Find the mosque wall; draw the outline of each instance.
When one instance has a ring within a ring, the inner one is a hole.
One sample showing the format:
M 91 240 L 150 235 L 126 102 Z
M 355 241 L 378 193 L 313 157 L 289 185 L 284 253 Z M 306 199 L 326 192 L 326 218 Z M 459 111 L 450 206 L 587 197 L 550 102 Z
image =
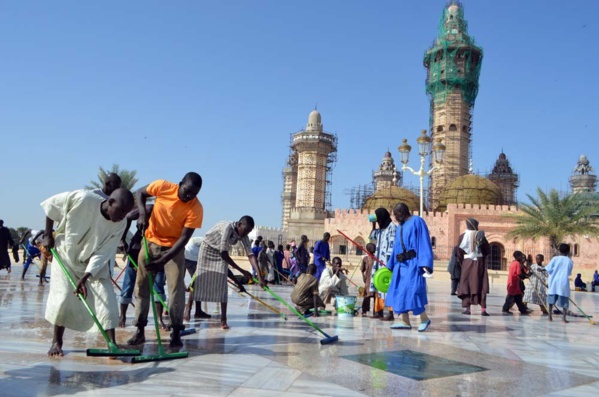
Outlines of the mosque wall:
M 512 253 L 517 250 L 533 257 L 540 253 L 545 256 L 545 264 L 549 261 L 552 256 L 550 245 L 546 239 L 525 239 L 513 240 L 506 237 L 509 231 L 515 227 L 514 221 L 506 217 L 507 214 L 515 214 L 519 212 L 516 206 L 498 205 L 475 205 L 449 204 L 446 212 L 435 212 L 425 213 L 423 217 L 427 224 L 432 239 L 434 238 L 434 250 L 435 260 L 443 262 L 449 260 L 452 250 L 458 239 L 459 235 L 466 230 L 465 220 L 470 217 L 476 218 L 479 222 L 479 229 L 484 230 L 488 241 L 495 246 L 500 256 L 502 270 L 506 270 L 513 259 Z M 372 229 L 372 225 L 368 220 L 368 216 L 371 212 L 363 210 L 339 209 L 334 212 L 334 218 L 327 218 L 324 222 L 324 231 L 329 232 L 336 243 L 332 250 L 334 254 L 340 254 L 338 247 L 343 245 L 348 246 L 348 253 L 355 253 L 355 250 L 349 249 L 350 243 L 344 240 L 338 229 L 354 240 L 368 241 L 368 237 Z M 574 274 L 582 272 L 584 280 L 590 280 L 595 269 L 599 269 L 599 238 L 591 236 L 580 236 L 575 238 L 568 238 L 565 242 L 570 243 L 574 265 Z M 418 211 L 414 211 L 413 215 L 418 215 Z

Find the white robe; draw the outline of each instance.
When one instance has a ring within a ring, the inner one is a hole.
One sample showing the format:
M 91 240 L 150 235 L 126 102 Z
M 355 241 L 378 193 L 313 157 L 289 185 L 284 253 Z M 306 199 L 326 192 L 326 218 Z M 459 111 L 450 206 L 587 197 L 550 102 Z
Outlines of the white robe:
M 332 288 L 332 292 L 333 291 L 343 296 L 349 295 L 348 288 L 346 282 L 347 277 L 341 272 L 335 275 L 332 268 L 328 267 L 322 272 L 319 282 L 319 294 L 325 293 L 328 289 Z
M 118 325 L 118 306 L 115 293 L 112 287 L 109 275 L 108 262 L 116 253 L 118 243 L 126 226 L 126 221 L 114 222 L 108 220 L 101 214 L 100 205 L 105 200 L 91 191 L 77 190 L 56 195 L 44 201 L 41 205 L 47 217 L 57 223 L 55 235 L 55 248 L 65 266 L 69 271 L 75 283 L 87 272 L 92 274 L 86 283 L 87 289 L 87 302 L 94 312 L 104 329 L 112 329 Z M 50 284 L 50 292 L 47 302 L 45 317 L 50 323 L 78 331 L 88 331 L 94 329 L 94 323 L 86 308 L 73 293 L 73 287 L 57 263 L 55 263 Z

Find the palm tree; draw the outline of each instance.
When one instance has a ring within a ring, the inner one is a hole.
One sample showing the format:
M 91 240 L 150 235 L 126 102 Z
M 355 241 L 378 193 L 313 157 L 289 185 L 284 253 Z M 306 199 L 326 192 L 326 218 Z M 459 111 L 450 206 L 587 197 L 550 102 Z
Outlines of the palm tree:
M 100 166 L 99 168 L 98 179 L 100 181 L 91 180 L 89 186 L 84 187 L 91 190 L 96 189 L 100 189 L 103 187 L 103 183 L 107 175 L 111 173 L 114 173 L 120 176 L 122 182 L 121 187 L 126 189 L 133 190 L 133 188 L 138 181 L 136 177 L 137 171 L 133 170 L 130 171 L 125 169 L 121 170 L 118 164 L 113 164 L 111 169 L 107 170 Z
M 572 194 L 561 197 L 557 190 L 553 189 L 548 194 L 537 188 L 538 199 L 526 194 L 531 204 L 520 204 L 521 213 L 505 215 L 515 220 L 516 227 L 508 233 L 507 237 L 516 239 L 523 238 L 548 238 L 552 249 L 557 250 L 559 245 L 567 236 L 588 235 L 599 235 L 599 225 L 595 217 L 599 212 L 599 203 L 583 193 Z

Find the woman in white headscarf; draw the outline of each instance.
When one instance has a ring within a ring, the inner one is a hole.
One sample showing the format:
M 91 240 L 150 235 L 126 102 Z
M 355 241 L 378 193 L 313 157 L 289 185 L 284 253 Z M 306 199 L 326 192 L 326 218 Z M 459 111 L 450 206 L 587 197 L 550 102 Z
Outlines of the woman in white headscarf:
M 481 316 L 489 316 L 486 310 L 486 298 L 489 291 L 489 283 L 486 262 L 486 258 L 490 253 L 490 246 L 484 235 L 484 231 L 478 230 L 478 220 L 469 217 L 466 221 L 467 230 L 458 238 L 458 254 L 463 257 L 461 271 L 460 280 L 457 292 L 459 298 L 462 300 L 463 314 L 471 315 L 470 305 L 481 305 Z

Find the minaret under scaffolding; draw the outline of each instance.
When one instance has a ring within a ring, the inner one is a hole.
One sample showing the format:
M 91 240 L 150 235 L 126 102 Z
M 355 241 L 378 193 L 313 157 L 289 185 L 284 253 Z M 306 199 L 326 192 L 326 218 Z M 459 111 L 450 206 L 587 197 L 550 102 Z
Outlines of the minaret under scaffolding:
M 283 228 L 288 230 L 288 237 L 293 238 L 305 234 L 312 240 L 321 238 L 325 219 L 330 209 L 330 188 L 332 172 L 336 159 L 337 143 L 336 135 L 324 132 L 320 113 L 316 110 L 311 112 L 305 129 L 292 135 L 291 152 L 287 166 L 283 172 L 284 179 L 283 204 Z
M 443 167 L 432 174 L 430 192 L 431 208 L 436 209 L 439 204 L 440 193 L 453 179 L 468 174 L 468 164 L 470 156 L 472 110 L 478 92 L 479 78 L 483 54 L 482 49 L 475 45 L 474 39 L 468 34 L 468 27 L 461 4 L 452 1 L 444 10 L 439 25 L 438 36 L 434 44 L 425 54 L 424 65 L 427 69 L 426 91 L 430 99 L 430 132 L 434 142 L 439 137 L 446 146 L 446 150 Z

